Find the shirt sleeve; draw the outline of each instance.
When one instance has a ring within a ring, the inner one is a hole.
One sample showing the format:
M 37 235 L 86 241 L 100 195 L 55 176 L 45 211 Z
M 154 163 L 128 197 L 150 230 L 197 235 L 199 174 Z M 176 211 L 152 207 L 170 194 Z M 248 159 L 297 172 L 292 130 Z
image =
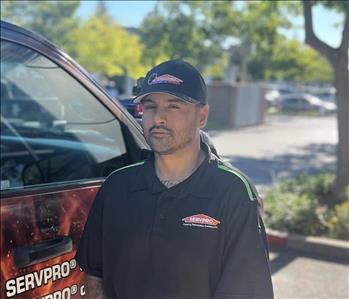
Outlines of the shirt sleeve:
M 102 185 L 91 207 L 78 247 L 77 252 L 75 257 L 80 267 L 86 274 L 102 278 L 103 277 L 102 260 L 102 228 L 104 193 L 104 189 L 103 185 Z
M 273 292 L 269 262 L 265 230 L 259 212 L 258 201 L 249 199 L 245 188 L 240 188 L 239 195 L 234 197 L 235 192 L 229 196 L 233 199 L 234 204 L 227 216 L 226 220 L 228 224 L 225 231 L 225 243 L 223 255 L 223 270 L 217 287 L 214 295 L 214 299 L 246 299 L 250 298 L 261 299 L 266 299 L 273 298 Z

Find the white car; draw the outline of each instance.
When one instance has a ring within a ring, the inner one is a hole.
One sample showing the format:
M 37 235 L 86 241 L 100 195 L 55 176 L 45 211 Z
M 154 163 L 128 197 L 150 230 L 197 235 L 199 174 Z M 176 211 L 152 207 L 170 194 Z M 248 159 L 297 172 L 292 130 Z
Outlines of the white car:
M 290 94 L 294 94 L 296 91 L 295 89 L 289 86 L 285 86 L 281 87 L 280 86 L 276 86 L 269 89 L 267 89 L 267 90 L 264 97 L 268 107 L 273 107 L 277 106 L 281 98 Z
M 330 102 L 335 103 L 336 99 L 336 89 L 334 87 L 330 87 L 328 88 L 324 88 L 317 91 L 315 95 L 321 99 L 327 102 Z
M 282 96 L 279 101 L 278 106 L 281 111 L 315 111 L 321 114 L 335 113 L 337 111 L 337 107 L 335 103 L 322 100 L 319 98 L 309 94 L 300 93 L 291 94 Z

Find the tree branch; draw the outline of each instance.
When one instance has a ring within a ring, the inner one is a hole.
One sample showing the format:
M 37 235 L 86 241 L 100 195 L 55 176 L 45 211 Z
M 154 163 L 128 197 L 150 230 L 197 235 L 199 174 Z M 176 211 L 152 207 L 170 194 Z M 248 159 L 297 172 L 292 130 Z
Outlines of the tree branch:
M 313 29 L 312 10 L 312 5 L 311 1 L 307 0 L 302 0 L 303 6 L 303 10 L 305 25 L 305 42 L 310 46 L 326 57 L 332 64 L 333 66 L 335 63 L 336 57 L 335 53 L 336 49 L 328 45 L 320 40 L 315 34 Z
M 342 41 L 340 47 L 340 51 L 342 51 L 347 52 L 349 47 L 349 13 L 346 9 L 345 14 L 345 18 L 344 25 L 342 33 Z

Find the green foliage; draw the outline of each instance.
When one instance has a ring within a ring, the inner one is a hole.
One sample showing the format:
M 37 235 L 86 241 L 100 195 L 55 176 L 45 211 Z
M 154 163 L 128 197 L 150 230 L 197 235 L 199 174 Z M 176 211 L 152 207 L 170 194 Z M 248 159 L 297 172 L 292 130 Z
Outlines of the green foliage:
M 253 48 L 254 50 L 249 52 L 248 69 L 253 79 L 274 80 L 286 80 L 307 83 L 322 83 L 334 81 L 334 72 L 329 62 L 322 56 L 311 48 L 295 40 L 288 40 L 279 33 L 279 29 L 291 27 L 291 23 L 287 21 L 287 14 L 300 14 L 300 3 L 295 2 L 291 3 L 287 2 L 276 4 L 270 2 L 269 7 L 258 2 L 253 2 L 253 10 L 251 20 L 247 19 L 247 23 L 250 21 L 252 28 L 256 25 L 255 38 L 250 32 L 248 35 L 251 39 L 248 44 L 257 43 L 259 46 Z M 270 14 L 268 14 L 268 9 L 273 12 L 271 20 L 263 22 L 263 18 L 268 18 Z M 253 24 L 254 19 L 258 20 Z
M 267 62 L 263 56 L 258 53 L 251 58 L 249 66 L 249 70 L 253 78 L 271 80 L 289 80 L 306 83 L 319 82 L 317 83 L 332 82 L 334 79 L 333 69 L 327 60 L 313 49 L 295 40 L 288 40 L 284 38 L 279 38 L 278 41 L 270 54 L 270 58 Z
M 71 36 L 74 40 L 74 44 L 70 51 L 73 57 L 89 71 L 104 76 L 111 77 L 117 75 L 128 75 L 136 78 L 144 74 L 146 66 L 141 62 L 143 47 L 138 36 L 128 33 L 125 29 L 114 23 L 110 23 L 109 18 L 100 18 L 93 16 L 89 19 L 80 25 L 77 29 L 73 31 Z
M 206 68 L 203 72 L 204 75 L 207 76 L 211 77 L 213 81 L 218 81 L 222 80 L 224 70 L 227 66 L 229 63 L 229 55 L 227 52 L 223 52 L 220 57 L 217 58 L 214 64 L 211 64 L 208 66 Z
M 177 1 L 170 2 L 159 2 L 153 11 L 146 16 L 141 26 L 141 37 L 145 47 L 143 60 L 150 65 L 154 65 L 166 59 L 185 59 L 203 71 L 210 65 L 217 64 L 215 71 L 216 76 L 218 67 L 222 75 L 227 59 L 223 57 L 222 49 L 210 36 L 203 23 L 203 14 L 197 15 L 198 7 L 192 3 Z
M 321 225 L 318 217 L 316 213 L 316 201 L 307 194 L 300 195 L 291 193 L 284 193 L 272 191 L 268 191 L 266 203 L 266 225 L 271 228 L 299 234 L 314 235 L 319 231 Z
M 288 28 L 292 25 L 289 20 L 289 9 L 293 13 L 299 6 L 294 3 L 277 1 L 250 1 L 245 4 L 242 10 L 240 10 L 237 16 L 238 24 L 236 35 L 240 42 L 236 49 L 236 55 L 238 56 L 236 60 L 240 62 L 240 69 L 244 80 L 243 70 L 248 64 L 249 73 L 253 79 L 266 79 L 265 73 L 268 73 L 273 63 L 273 53 L 277 47 L 280 34 L 278 31 L 281 28 Z
M 333 193 L 335 182 L 335 175 L 328 173 L 321 173 L 316 175 L 303 174 L 296 178 L 284 178 L 277 183 L 266 193 L 265 200 L 265 220 L 267 227 L 296 234 L 309 235 L 320 235 L 337 238 L 349 239 L 348 223 L 349 215 L 349 189 L 347 199 L 344 198 L 333 200 Z
M 129 75 L 136 78 L 144 74 L 146 67 L 142 61 L 143 46 L 140 41 L 138 36 L 129 33 L 114 22 L 112 17 L 108 13 L 105 3 L 102 1 L 98 3 L 95 15 L 86 21 L 79 21 L 75 14 L 79 6 L 79 1 L 2 1 L 1 6 L 2 10 L 1 17 L 7 20 L 32 30 L 48 38 L 66 51 L 89 71 L 104 76 L 110 77 L 116 75 Z
M 251 79 L 258 79 L 271 80 L 275 79 L 299 81 L 307 83 L 314 82 L 333 82 L 333 72 L 327 60 L 308 47 L 296 41 L 290 41 L 282 37 L 278 30 L 292 27 L 289 17 L 301 14 L 301 6 L 299 2 L 277 1 L 249 1 L 244 3 L 232 1 L 172 1 L 159 3 L 155 9 L 144 20 L 141 32 L 143 42 L 146 46 L 143 60 L 152 65 L 169 58 L 185 58 L 200 68 L 207 75 L 217 79 L 221 79 L 225 67 L 232 61 L 239 63 L 240 75 L 246 80 L 244 69 L 248 68 Z M 231 38 L 236 41 L 231 58 L 226 50 L 226 41 Z
M 326 197 L 330 196 L 335 182 L 335 176 L 330 173 L 323 172 L 316 175 L 311 175 L 304 173 L 299 176 L 295 178 L 284 178 L 280 183 L 277 188 L 282 192 L 290 192 L 297 195 L 308 194 L 320 198 Z
M 311 0 L 313 4 L 318 5 L 316 4 L 320 4 L 330 9 L 334 9 L 338 11 L 339 12 L 344 12 L 349 13 L 349 1 L 344 1 L 326 0 Z
M 329 232 L 329 236 L 337 238 L 349 240 L 349 201 L 346 201 L 342 203 L 335 206 L 333 211 L 330 212 L 330 214 L 329 218 L 326 223 Z
M 301 14 L 301 6 L 299 2 L 285 1 L 159 1 L 153 11 L 146 16 L 140 28 L 140 39 L 118 26 L 108 12 L 105 1 L 99 1 L 94 16 L 83 22 L 75 17 L 80 1 L 1 1 L 1 18 L 29 28 L 48 38 L 67 51 L 90 71 L 110 76 L 129 73 L 136 78 L 145 72 L 146 68 L 171 58 L 183 58 L 197 66 L 205 75 L 217 80 L 222 78 L 225 69 L 232 61 L 239 64 L 240 74 L 248 69 L 251 79 L 275 79 L 306 82 L 333 82 L 333 71 L 328 62 L 314 51 L 298 42 L 287 40 L 280 35 L 279 30 L 291 27 L 290 17 Z M 312 1 L 340 11 L 348 11 L 348 1 Z M 234 50 L 230 53 L 227 48 L 234 43 Z
M 73 29 L 77 27 L 78 20 L 75 14 L 79 6 L 79 1 L 1 1 L 1 19 L 5 20 L 32 30 L 48 38 L 60 47 L 67 48 L 73 43 L 69 34 Z

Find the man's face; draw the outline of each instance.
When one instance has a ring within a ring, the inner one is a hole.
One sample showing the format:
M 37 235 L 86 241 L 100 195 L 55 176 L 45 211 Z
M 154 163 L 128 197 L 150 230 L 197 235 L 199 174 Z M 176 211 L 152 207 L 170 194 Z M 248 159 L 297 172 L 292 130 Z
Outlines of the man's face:
M 197 146 L 199 138 L 199 129 L 204 127 L 207 120 L 208 110 L 208 106 L 201 106 L 186 102 L 166 93 L 155 93 L 147 96 L 142 100 L 143 108 L 143 118 L 142 120 L 145 138 L 154 152 L 165 155 L 171 154 L 187 147 Z

